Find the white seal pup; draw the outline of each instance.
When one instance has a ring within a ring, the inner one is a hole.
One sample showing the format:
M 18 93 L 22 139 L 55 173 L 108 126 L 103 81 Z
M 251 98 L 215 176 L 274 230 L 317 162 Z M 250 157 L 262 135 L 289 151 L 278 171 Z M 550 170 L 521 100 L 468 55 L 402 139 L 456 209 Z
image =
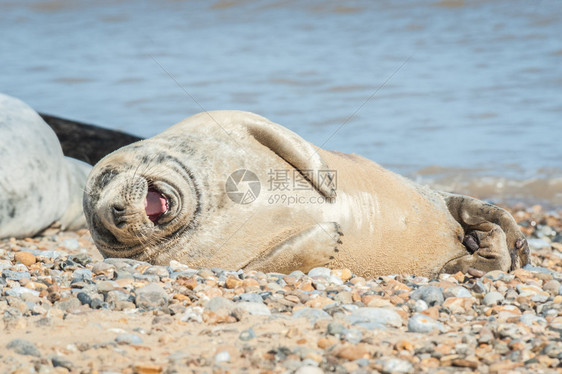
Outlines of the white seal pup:
M 82 208 L 82 199 L 84 184 L 92 166 L 74 159 L 64 157 L 60 144 L 54 132 L 33 109 L 18 99 L 0 93 L 0 154 L 2 158 L 0 165 L 0 238 L 33 236 L 56 222 L 60 223 L 63 229 L 74 230 L 85 227 L 85 220 Z
M 90 231 L 98 248 L 105 257 L 126 257 L 166 265 L 172 258 L 194 267 L 220 267 L 230 269 L 256 269 L 262 271 L 288 272 L 326 265 L 333 268 L 347 267 L 357 274 L 368 276 L 403 273 L 433 276 L 441 272 L 467 271 L 471 267 L 486 271 L 496 269 L 507 271 L 528 263 L 528 247 L 524 236 L 511 216 L 502 209 L 469 197 L 438 192 L 416 184 L 360 156 L 328 151 L 315 147 L 291 131 L 256 114 L 237 111 L 216 111 L 198 114 L 177 124 L 153 138 L 126 146 L 105 157 L 93 169 L 88 179 L 84 199 L 84 210 Z

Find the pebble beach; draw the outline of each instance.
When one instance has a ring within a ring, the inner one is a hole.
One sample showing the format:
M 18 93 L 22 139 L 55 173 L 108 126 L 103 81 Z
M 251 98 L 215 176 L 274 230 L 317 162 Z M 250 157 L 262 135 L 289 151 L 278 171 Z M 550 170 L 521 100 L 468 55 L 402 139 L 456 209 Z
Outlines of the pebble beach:
M 94 246 L 87 231 L 63 232 L 53 229 L 36 238 L 0 240 L 0 372 L 5 373 L 289 373 L 448 373 L 469 372 L 492 373 L 562 373 L 562 212 L 546 211 L 539 206 L 516 206 L 509 209 L 527 236 L 532 253 L 532 264 L 507 274 L 501 271 L 446 274 L 434 279 L 405 274 L 366 279 L 343 269 L 315 268 L 306 274 L 296 271 L 290 274 L 267 273 L 218 269 L 193 269 L 176 261 L 162 267 L 126 259 L 103 259 Z

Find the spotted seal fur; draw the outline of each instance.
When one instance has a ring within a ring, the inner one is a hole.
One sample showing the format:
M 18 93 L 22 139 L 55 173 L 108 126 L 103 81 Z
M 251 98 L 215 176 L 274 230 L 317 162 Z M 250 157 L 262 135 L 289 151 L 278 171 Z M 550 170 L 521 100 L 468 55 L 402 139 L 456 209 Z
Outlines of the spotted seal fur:
M 529 258 L 526 240 L 513 219 L 505 210 L 469 197 L 435 191 L 406 179 L 363 157 L 324 150 L 314 146 L 289 130 L 258 115 L 239 111 L 216 111 L 198 114 L 177 124 L 153 138 L 128 145 L 107 156 L 96 165 L 88 178 L 84 200 L 84 211 L 96 246 L 105 257 L 126 257 L 164 265 L 173 259 L 195 267 L 220 267 L 230 269 L 254 269 L 262 271 L 288 272 L 326 265 L 333 268 L 346 267 L 358 274 L 368 276 L 403 273 L 433 276 L 442 272 L 467 271 L 470 267 L 486 271 L 497 269 L 506 271 L 526 264 Z M 275 183 L 276 172 L 284 184 Z
M 20 100 L 0 93 L 0 154 L 2 159 L 0 163 L 0 238 L 33 236 L 58 221 L 64 229 L 73 230 L 85 227 L 85 220 L 82 209 L 83 188 L 91 166 L 83 162 L 64 156 L 56 135 L 34 110 Z

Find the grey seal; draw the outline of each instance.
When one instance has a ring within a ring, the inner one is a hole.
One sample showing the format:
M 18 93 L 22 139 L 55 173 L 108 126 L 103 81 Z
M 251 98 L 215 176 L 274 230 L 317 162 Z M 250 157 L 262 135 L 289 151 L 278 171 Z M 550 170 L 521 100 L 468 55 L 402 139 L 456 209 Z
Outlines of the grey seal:
M 102 159 L 93 169 L 88 179 L 84 196 L 84 212 L 95 244 L 105 257 L 125 257 L 166 265 L 172 258 L 194 267 L 216 267 L 281 272 L 306 271 L 315 266 L 346 267 L 363 276 L 403 273 L 433 276 L 442 272 L 466 271 L 470 268 L 510 270 L 525 265 L 529 260 L 528 244 L 513 218 L 503 209 L 469 197 L 435 191 L 400 176 L 363 157 L 324 150 L 309 143 L 293 132 L 256 114 L 238 111 L 213 111 L 192 116 L 152 138 L 123 147 Z M 272 176 L 281 175 L 284 188 Z
M 85 220 L 82 209 L 82 200 L 83 190 L 87 176 L 91 169 L 90 165 L 75 159 L 64 157 L 60 144 L 54 132 L 32 108 L 18 99 L 0 93 L 0 154 L 2 158 L 0 165 L 0 238 L 33 236 L 56 222 L 60 223 L 63 229 L 74 230 L 85 227 Z

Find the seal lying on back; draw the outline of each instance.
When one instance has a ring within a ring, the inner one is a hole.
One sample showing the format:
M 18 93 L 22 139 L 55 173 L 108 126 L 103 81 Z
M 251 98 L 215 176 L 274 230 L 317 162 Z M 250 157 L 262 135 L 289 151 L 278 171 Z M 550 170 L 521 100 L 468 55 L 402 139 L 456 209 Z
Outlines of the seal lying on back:
M 289 130 L 255 114 L 237 111 L 218 111 L 198 114 L 179 123 L 153 138 L 126 146 L 107 156 L 96 165 L 89 176 L 84 197 L 84 209 L 92 237 L 101 253 L 107 257 L 125 257 L 166 265 L 172 258 L 194 267 L 216 267 L 280 272 L 305 271 L 317 266 L 346 267 L 364 276 L 398 273 L 410 273 L 429 276 L 444 272 L 466 271 L 470 268 L 510 270 L 526 264 L 529 257 L 526 241 L 512 217 L 502 209 L 468 197 L 438 192 L 416 184 L 362 157 L 323 150 L 314 146 Z
M 82 210 L 82 198 L 84 185 L 91 166 L 74 159 L 64 157 L 60 144 L 55 134 L 36 112 L 21 101 L 6 95 L 0 94 L 0 154 L 2 159 L 0 163 L 0 238 L 33 236 L 58 221 L 64 229 L 73 230 L 85 227 L 85 220 Z

